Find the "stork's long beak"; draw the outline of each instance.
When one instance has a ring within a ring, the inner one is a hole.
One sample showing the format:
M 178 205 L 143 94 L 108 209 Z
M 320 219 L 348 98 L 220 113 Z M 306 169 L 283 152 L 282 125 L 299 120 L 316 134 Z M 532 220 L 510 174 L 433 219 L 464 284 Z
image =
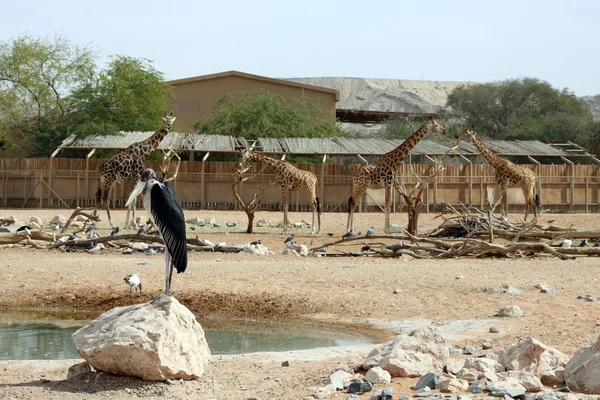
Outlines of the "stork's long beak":
M 126 207 L 129 207 L 130 204 L 135 201 L 135 200 L 143 191 L 146 185 L 146 182 L 142 181 L 140 181 L 133 189 L 126 203 Z

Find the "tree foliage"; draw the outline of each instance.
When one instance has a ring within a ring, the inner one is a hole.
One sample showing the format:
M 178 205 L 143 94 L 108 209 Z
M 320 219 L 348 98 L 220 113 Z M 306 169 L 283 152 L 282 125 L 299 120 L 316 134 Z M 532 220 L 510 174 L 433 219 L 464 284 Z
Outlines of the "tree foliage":
M 96 65 L 97 54 L 88 47 L 77 46 L 61 36 L 51 38 L 36 38 L 26 35 L 0 44 L 0 142 L 4 142 L 5 147 L 24 151 L 31 155 L 49 155 L 70 134 L 75 133 L 80 135 L 116 133 L 121 130 L 155 130 L 160 124 L 160 118 L 168 109 L 166 101 L 171 95 L 171 87 L 164 80 L 163 74 L 155 70 L 149 61 L 123 56 L 114 56 L 105 69 L 98 72 Z
M 53 133 L 49 131 L 42 132 L 43 127 L 64 123 L 72 109 L 73 102 L 69 94 L 91 80 L 94 72 L 96 56 L 90 48 L 73 45 L 70 41 L 58 35 L 52 39 L 46 38 L 36 38 L 25 35 L 16 39 L 0 43 L 0 136 L 5 137 L 8 146 L 34 153 L 45 152 L 48 135 L 57 134 L 64 135 L 65 128 L 52 128 Z M 40 134 L 45 137 L 38 142 L 36 137 Z
M 253 93 L 241 91 L 227 94 L 215 104 L 213 111 L 206 120 L 197 121 L 192 127 L 199 132 L 206 134 L 239 136 L 248 139 L 256 139 L 260 137 L 271 137 L 275 138 L 290 137 L 300 137 L 315 138 L 335 136 L 339 134 L 334 119 L 328 116 L 317 100 L 303 94 L 298 98 L 288 101 L 282 96 L 261 89 Z
M 521 78 L 470 86 L 463 86 L 456 89 L 449 95 L 447 103 L 468 125 L 473 127 L 482 134 L 495 139 L 520 139 L 527 140 L 560 141 L 572 140 L 584 145 L 589 141 L 590 133 L 597 129 L 589 111 L 577 97 L 566 89 L 560 90 L 554 88 L 547 82 L 534 78 Z

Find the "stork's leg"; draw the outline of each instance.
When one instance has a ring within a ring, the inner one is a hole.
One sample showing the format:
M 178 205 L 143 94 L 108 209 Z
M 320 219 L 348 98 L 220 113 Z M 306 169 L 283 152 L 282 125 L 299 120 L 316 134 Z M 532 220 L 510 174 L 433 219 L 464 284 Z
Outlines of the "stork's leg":
M 165 249 L 166 269 L 166 286 L 165 295 L 167 296 L 171 296 L 170 288 L 172 275 L 173 268 L 172 266 L 171 257 L 168 251 L 168 250 Z
M 314 203 L 313 201 L 312 212 L 312 223 L 310 235 L 311 233 L 311 235 L 315 233 L 315 220 L 316 208 Z

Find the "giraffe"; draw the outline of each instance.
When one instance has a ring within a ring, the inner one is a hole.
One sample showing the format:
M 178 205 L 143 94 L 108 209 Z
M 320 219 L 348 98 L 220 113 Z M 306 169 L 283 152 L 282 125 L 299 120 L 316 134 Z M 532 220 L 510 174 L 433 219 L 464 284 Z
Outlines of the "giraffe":
M 175 119 L 172 113 L 169 115 L 165 115 L 162 119 L 164 123 L 156 132 L 144 141 L 134 143 L 111 158 L 102 162 L 99 167 L 100 177 L 100 187 L 96 194 L 96 199 L 105 205 L 110 225 L 114 227 L 111 219 L 109 198 L 111 190 L 115 182 L 121 182 L 128 179 L 132 180 L 132 188 L 136 185 L 141 178 L 144 168 L 143 161 L 151 152 L 155 150 L 168 133 Z M 133 217 L 132 222 L 135 221 L 135 201 L 128 208 L 126 219 L 125 228 L 129 227 L 130 212 L 133 211 Z
M 276 182 L 280 186 L 282 194 L 282 206 L 284 214 L 283 227 L 283 234 L 287 233 L 288 221 L 288 206 L 289 200 L 288 195 L 289 191 L 298 191 L 303 188 L 307 190 L 311 201 L 312 213 L 312 225 L 311 234 L 315 234 L 315 212 L 317 214 L 318 222 L 318 228 L 316 232 L 318 234 L 321 228 L 321 210 L 319 197 L 316 196 L 317 190 L 317 177 L 312 172 L 299 169 L 287 161 L 278 160 L 261 153 L 244 149 L 240 149 L 238 163 L 239 166 L 247 162 L 247 160 L 252 159 L 265 163 L 275 171 L 277 175 Z
M 430 131 L 446 134 L 446 129 L 433 118 L 429 120 L 395 149 L 382 155 L 374 164 L 364 166 L 356 171 L 352 178 L 352 194 L 348 202 L 348 208 L 347 231 L 353 230 L 353 223 L 354 211 L 358 203 L 367 189 L 385 189 L 385 222 L 384 233 L 390 234 L 390 207 L 392 190 L 397 181 L 397 170 L 404 159 L 420 140 Z
M 536 174 L 528 168 L 517 165 L 506 159 L 496 154 L 487 147 L 473 129 L 473 127 L 456 134 L 457 144 L 462 139 L 471 141 L 485 159 L 495 170 L 495 178 L 500 190 L 502 197 L 502 214 L 505 218 L 508 204 L 507 192 L 507 188 L 515 188 L 519 187 L 522 189 L 526 202 L 525 221 L 527 218 L 530 207 L 532 209 L 535 217 L 537 216 L 537 208 L 540 204 L 539 194 L 534 194 L 534 189 L 536 182 Z

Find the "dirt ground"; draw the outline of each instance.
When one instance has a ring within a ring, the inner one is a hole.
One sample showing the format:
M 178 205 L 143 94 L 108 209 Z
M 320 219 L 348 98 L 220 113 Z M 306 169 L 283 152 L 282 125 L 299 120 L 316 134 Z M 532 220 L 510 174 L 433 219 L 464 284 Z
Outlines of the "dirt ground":
M 531 336 L 571 356 L 579 348 L 596 339 L 600 329 L 600 303 L 577 300 L 578 295 L 600 295 L 599 285 L 600 271 L 597 257 L 585 257 L 567 261 L 550 258 L 527 260 L 484 259 L 424 260 L 365 257 L 345 258 L 322 258 L 286 256 L 280 254 L 285 236 L 276 229 L 259 228 L 251 235 L 244 233 L 246 217 L 242 212 L 186 211 L 186 216 L 214 217 L 220 227 L 187 232 L 189 235 L 234 245 L 258 239 L 277 254 L 269 256 L 199 252 L 191 252 L 188 271 L 174 276 L 172 288 L 175 297 L 199 316 L 321 325 L 369 335 L 379 342 L 389 340 L 400 327 L 413 324 L 445 326 L 451 344 L 478 346 L 487 338 L 497 347 L 513 343 L 522 337 Z M 65 400 L 96 398 L 126 399 L 133 396 L 146 398 L 243 399 L 256 395 L 263 399 L 301 399 L 327 383 L 329 374 L 340 364 L 360 364 L 372 346 L 336 351 L 325 350 L 213 357 L 202 379 L 187 382 L 155 383 L 101 374 L 65 381 L 67 369 L 79 360 L 50 361 L 0 362 L 0 398 L 60 398 Z M 30 309 L 103 312 L 114 307 L 149 301 L 160 294 L 164 285 L 164 257 L 141 254 L 123 255 L 118 250 L 95 254 L 24 248 L 0 248 L 0 308 L 11 310 Z M 308 229 L 294 229 L 299 241 L 315 246 L 333 241 L 345 232 L 346 214 L 324 213 L 322 233 L 310 237 Z M 599 215 L 542 215 L 539 221 L 555 220 L 555 225 L 596 228 L 600 221 Z M 67 210 L 3 210 L 0 217 L 12 216 L 27 222 L 32 215 L 40 216 L 46 224 L 56 214 L 70 215 Z M 372 225 L 382 231 L 383 213 L 356 214 L 355 228 L 364 232 Z M 139 274 L 145 288 L 143 296 L 130 298 L 122 277 L 131 272 Z M 526 314 L 523 318 L 507 320 L 493 317 L 497 310 L 504 305 L 519 305 Z M 393 379 L 394 397 L 411 392 L 415 379 Z M 440 223 L 433 213 L 419 218 L 425 229 L 437 227 Z M 505 282 L 524 291 L 520 296 L 503 293 L 499 289 Z M 281 212 L 261 212 L 256 219 L 266 218 L 276 223 L 282 220 Z M 544 294 L 534 287 L 540 281 L 557 290 L 556 294 Z M 101 235 L 109 234 L 109 226 L 103 214 L 97 229 Z M 392 224 L 406 225 L 406 214 L 392 214 Z M 310 220 L 310 213 L 290 213 L 291 221 Z M 125 211 L 114 211 L 113 220 L 123 226 Z M 355 242 L 336 249 L 358 251 L 363 243 Z M 489 325 L 499 326 L 501 333 L 489 333 Z M 347 394 L 338 392 L 337 398 L 346 398 Z M 291 363 L 287 368 L 280 364 L 287 360 Z M 403 293 L 393 294 L 395 288 L 401 289 Z

